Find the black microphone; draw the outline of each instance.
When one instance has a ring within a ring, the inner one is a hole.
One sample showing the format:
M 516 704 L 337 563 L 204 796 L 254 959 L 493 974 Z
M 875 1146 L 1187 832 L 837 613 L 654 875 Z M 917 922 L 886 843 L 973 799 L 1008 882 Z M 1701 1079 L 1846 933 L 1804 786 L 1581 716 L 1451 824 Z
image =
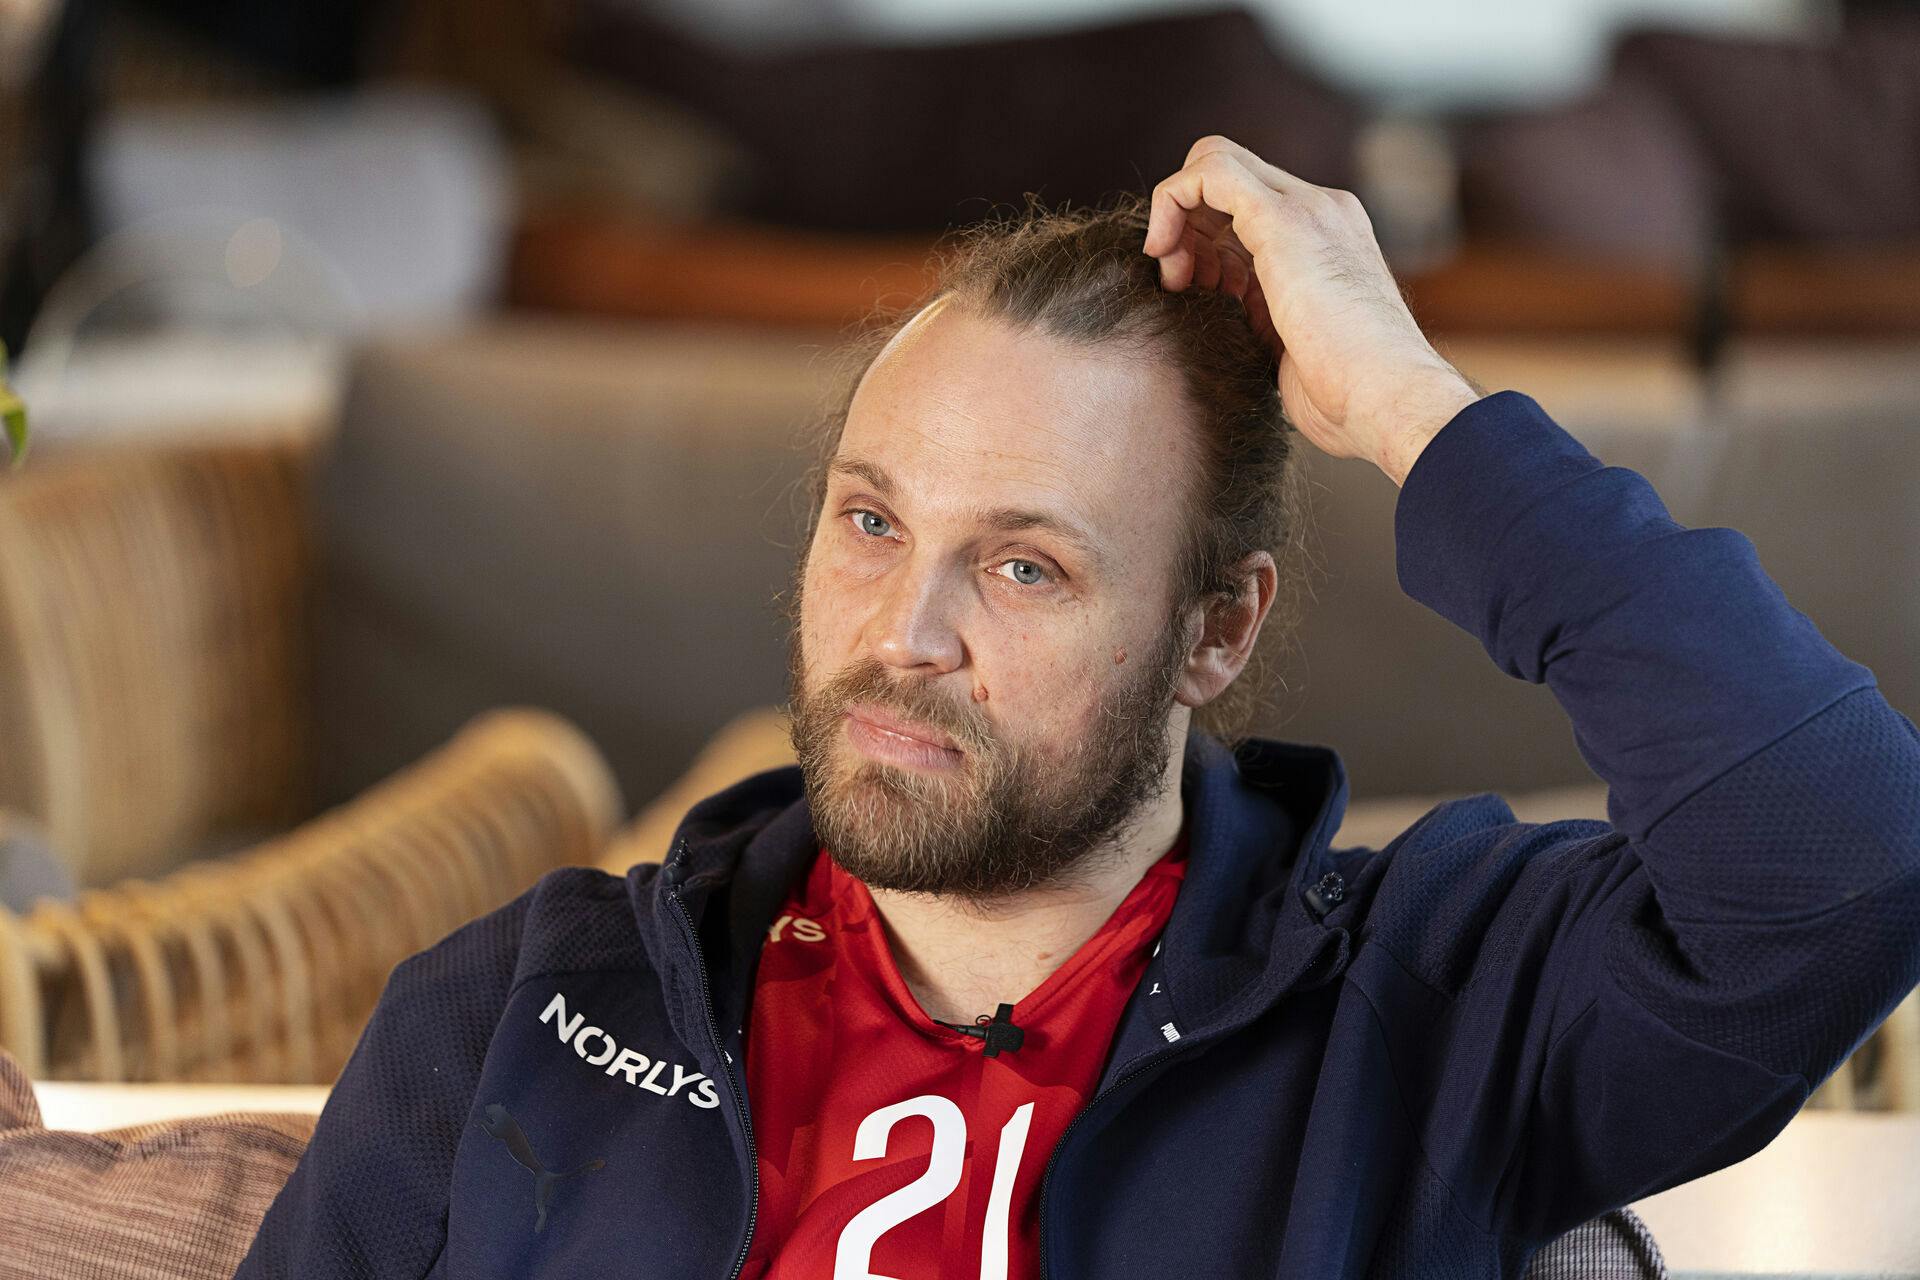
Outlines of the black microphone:
M 1011 1021 L 1013 1005 L 1002 1002 L 990 1021 L 982 1014 L 980 1023 L 964 1024 L 940 1023 L 957 1031 L 985 1040 L 984 1057 L 995 1057 L 1003 1050 L 1010 1052 L 1019 1050 L 1024 1040 L 1024 1031 Z

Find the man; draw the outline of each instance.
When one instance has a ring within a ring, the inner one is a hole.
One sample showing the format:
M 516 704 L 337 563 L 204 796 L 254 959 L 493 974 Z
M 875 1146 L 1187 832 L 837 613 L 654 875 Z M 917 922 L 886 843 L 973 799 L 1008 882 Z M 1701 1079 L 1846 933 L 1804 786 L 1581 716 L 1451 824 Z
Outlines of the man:
M 666 861 L 618 878 L 571 868 L 397 967 L 299 1167 L 264 1222 L 241 1276 L 1056 1277 L 1517 1275 L 1538 1245 L 1604 1211 L 1758 1150 L 1920 978 L 1920 733 L 1780 595 L 1739 533 L 1677 526 L 1641 476 L 1600 463 L 1517 392 L 1482 395 L 1436 354 L 1409 316 L 1354 197 L 1308 184 L 1221 138 L 1205 138 L 1142 209 L 1038 216 L 975 236 L 927 303 L 887 335 L 829 429 L 795 607 L 792 698 L 799 766 L 749 778 L 687 814 Z M 1551 688 L 1610 793 L 1610 821 L 1522 825 L 1491 795 L 1440 805 L 1382 850 L 1329 848 L 1346 799 L 1340 760 L 1327 748 L 1252 739 L 1231 753 L 1213 733 L 1297 580 L 1296 459 L 1281 404 L 1299 434 L 1326 453 L 1373 460 L 1401 490 L 1394 523 L 1406 591 L 1478 636 L 1503 670 Z

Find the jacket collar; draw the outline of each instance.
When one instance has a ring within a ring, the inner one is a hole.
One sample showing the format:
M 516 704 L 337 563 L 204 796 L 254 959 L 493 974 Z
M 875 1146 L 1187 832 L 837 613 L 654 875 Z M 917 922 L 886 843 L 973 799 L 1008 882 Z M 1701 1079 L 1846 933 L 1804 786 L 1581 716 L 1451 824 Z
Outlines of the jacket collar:
M 1344 814 L 1348 792 L 1345 769 L 1336 752 L 1323 746 L 1255 739 L 1232 751 L 1208 734 L 1189 734 L 1182 776 L 1189 845 L 1189 867 L 1163 938 L 1163 963 L 1191 1033 L 1223 1032 L 1258 1015 L 1289 990 L 1330 981 L 1347 963 L 1347 932 L 1326 924 L 1306 902 L 1305 891 L 1330 869 L 1329 843 Z M 708 1035 L 698 969 L 684 941 L 678 913 L 683 906 L 694 925 L 723 1045 L 738 1044 L 760 946 L 790 888 L 811 864 L 818 849 L 797 765 L 755 775 L 700 802 L 683 819 L 657 876 L 646 863 L 629 871 L 629 896 L 643 941 L 672 989 L 667 1004 L 675 1029 L 690 1044 L 704 1043 Z
M 1183 780 L 1189 827 L 1189 869 L 1163 936 L 1163 963 L 1190 1035 L 1201 1036 L 1249 1021 L 1291 989 L 1325 983 L 1343 969 L 1348 956 L 1346 930 L 1329 926 L 1309 906 L 1304 892 L 1332 868 L 1329 845 L 1346 809 L 1348 789 L 1344 764 L 1331 748 L 1256 738 L 1231 751 L 1214 738 L 1190 734 Z

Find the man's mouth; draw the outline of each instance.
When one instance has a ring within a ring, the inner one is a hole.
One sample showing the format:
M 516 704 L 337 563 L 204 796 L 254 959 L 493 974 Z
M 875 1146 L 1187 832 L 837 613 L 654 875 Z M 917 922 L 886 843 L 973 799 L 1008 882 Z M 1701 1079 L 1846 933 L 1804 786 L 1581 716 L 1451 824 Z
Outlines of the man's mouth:
M 847 714 L 881 731 L 914 740 L 939 749 L 954 751 L 960 750 L 951 736 L 935 728 L 899 717 L 869 703 L 856 703 L 848 708 Z
M 929 769 L 949 769 L 956 766 L 963 754 L 950 735 L 932 727 L 906 720 L 865 702 L 849 707 L 846 712 L 848 736 L 865 754 L 890 763 Z

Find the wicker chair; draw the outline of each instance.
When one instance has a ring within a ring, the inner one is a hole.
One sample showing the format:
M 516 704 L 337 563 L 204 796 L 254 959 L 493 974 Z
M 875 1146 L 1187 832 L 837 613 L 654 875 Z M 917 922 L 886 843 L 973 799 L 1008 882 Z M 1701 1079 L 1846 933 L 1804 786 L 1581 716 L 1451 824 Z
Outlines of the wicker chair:
M 0 1043 L 40 1078 L 330 1082 L 346 1060 L 393 964 L 516 894 L 552 866 L 594 861 L 620 816 L 618 791 L 597 749 L 561 718 L 531 709 L 498 710 L 473 722 L 445 746 L 345 805 L 314 817 L 307 806 L 306 736 L 308 544 L 304 446 L 294 441 L 117 449 L 37 466 L 0 486 L 0 806 L 31 817 L 85 888 L 73 904 L 44 898 L 22 918 L 0 910 Z
M 597 863 L 605 870 L 619 875 L 638 862 L 663 860 L 681 815 L 698 800 L 755 773 L 794 763 L 785 717 L 767 707 L 742 714 L 721 729 L 680 779 L 644 808 L 609 843 Z M 1815 1108 L 1920 1111 L 1920 990 L 1910 994 L 1865 1043 L 1809 1100 Z M 1376 828 L 1375 813 L 1394 818 L 1404 806 L 1395 799 L 1353 805 L 1337 839 L 1344 844 L 1361 844 L 1350 833 Z M 1514 797 L 1515 810 L 1530 814 L 1535 805 L 1526 797 Z M 1396 831 L 1419 814 L 1417 810 L 1388 825 Z

